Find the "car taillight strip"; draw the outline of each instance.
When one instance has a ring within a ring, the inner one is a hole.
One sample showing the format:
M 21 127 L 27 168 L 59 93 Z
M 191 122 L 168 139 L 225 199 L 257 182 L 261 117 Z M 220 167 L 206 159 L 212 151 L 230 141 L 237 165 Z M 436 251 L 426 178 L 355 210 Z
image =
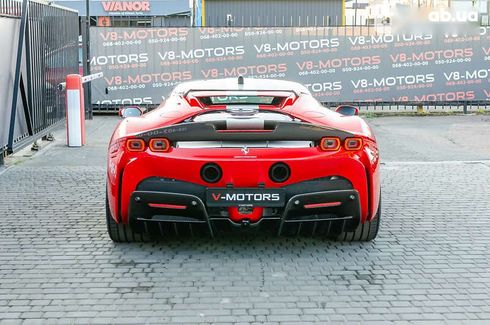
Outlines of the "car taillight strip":
M 154 138 L 149 141 L 149 147 L 151 151 L 158 152 L 166 152 L 170 150 L 170 143 L 168 139 L 164 138 Z
M 148 147 L 151 151 L 156 152 L 166 152 L 170 150 L 171 146 L 169 140 L 165 138 L 152 138 L 148 143 Z M 136 138 L 126 139 L 126 149 L 131 152 L 141 152 L 146 150 L 147 146 L 146 142 L 142 139 Z
M 363 144 L 363 142 L 361 138 L 357 138 L 353 137 L 354 138 L 346 138 L 344 141 L 344 147 L 346 150 L 353 151 L 359 150 L 362 148 Z
M 139 152 L 144 151 L 146 146 L 144 140 L 140 139 L 128 139 L 126 143 L 126 147 L 128 151 L 135 152 Z
M 336 137 L 325 137 L 320 140 L 320 146 L 323 151 L 337 151 L 340 147 L 340 139 Z
M 319 147 L 323 151 L 338 151 L 342 147 L 348 151 L 355 151 L 360 150 L 363 146 L 363 142 L 362 138 L 356 137 L 351 137 L 347 138 L 342 142 L 339 138 L 335 137 L 324 137 L 320 139 Z

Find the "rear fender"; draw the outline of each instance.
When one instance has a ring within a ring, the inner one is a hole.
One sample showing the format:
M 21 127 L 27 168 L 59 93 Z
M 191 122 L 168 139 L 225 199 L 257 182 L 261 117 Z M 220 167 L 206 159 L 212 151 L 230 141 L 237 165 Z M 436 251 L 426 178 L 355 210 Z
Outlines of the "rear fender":
M 362 157 L 362 161 L 366 168 L 366 174 L 368 182 L 369 194 L 369 214 L 367 220 L 372 220 L 375 216 L 378 209 L 380 198 L 381 193 L 380 174 L 380 162 L 379 151 L 375 142 L 371 140 L 365 140 L 364 153 Z
M 124 139 L 119 139 L 112 144 L 111 144 L 108 151 L 107 174 L 107 178 L 106 191 L 111 215 L 116 222 L 120 222 L 120 203 L 120 193 L 121 185 L 122 181 L 123 169 L 126 164 L 124 152 L 124 146 L 125 142 Z

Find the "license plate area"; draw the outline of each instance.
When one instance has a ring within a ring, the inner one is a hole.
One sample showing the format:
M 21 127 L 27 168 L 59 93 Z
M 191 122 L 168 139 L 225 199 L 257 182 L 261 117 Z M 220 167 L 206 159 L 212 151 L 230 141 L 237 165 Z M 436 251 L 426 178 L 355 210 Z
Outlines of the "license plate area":
M 284 207 L 285 203 L 285 193 L 284 189 L 247 188 L 208 188 L 206 191 L 206 203 L 208 207 L 230 207 L 244 205 L 248 205 L 262 207 Z

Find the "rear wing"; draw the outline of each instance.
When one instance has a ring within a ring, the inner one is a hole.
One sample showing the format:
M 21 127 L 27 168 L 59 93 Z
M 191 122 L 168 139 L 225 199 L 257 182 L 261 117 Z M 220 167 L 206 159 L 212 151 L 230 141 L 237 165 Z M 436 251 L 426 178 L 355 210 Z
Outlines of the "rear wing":
M 275 121 L 265 121 L 263 129 L 235 129 L 231 130 L 227 129 L 225 121 L 209 121 L 205 122 L 195 122 L 183 123 L 156 129 L 134 135 L 148 141 L 152 138 L 163 137 L 172 142 L 185 141 L 293 141 L 297 140 L 310 141 L 318 141 L 324 137 L 339 137 L 342 141 L 346 138 L 354 136 L 352 133 L 332 128 L 301 122 Z
M 294 95 L 297 97 L 300 95 L 294 90 L 271 90 L 263 89 L 249 90 L 251 89 L 243 90 L 230 90 L 222 89 L 224 90 L 215 89 L 211 89 L 207 90 L 203 89 L 189 89 L 183 94 L 184 98 L 190 95 L 197 97 L 206 96 L 255 96 L 259 95 L 266 96 L 286 96 Z

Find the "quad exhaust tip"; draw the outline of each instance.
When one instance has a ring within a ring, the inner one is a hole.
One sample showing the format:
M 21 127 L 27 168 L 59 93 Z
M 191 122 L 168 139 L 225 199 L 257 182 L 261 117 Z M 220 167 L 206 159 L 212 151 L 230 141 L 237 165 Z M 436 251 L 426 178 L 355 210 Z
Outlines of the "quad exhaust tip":
M 272 165 L 269 171 L 269 176 L 272 181 L 278 183 L 282 183 L 289 179 L 291 173 L 289 166 L 284 163 L 276 163 Z M 213 163 L 209 163 L 204 165 L 201 169 L 201 177 L 205 182 L 210 183 L 216 183 L 221 179 L 222 175 L 222 171 L 219 165 Z
M 209 163 L 204 165 L 201 169 L 201 178 L 205 181 L 209 183 L 214 183 L 218 182 L 221 179 L 222 175 L 222 171 L 218 164 L 213 163 Z
M 290 175 L 290 170 L 289 166 L 284 163 L 277 163 L 273 165 L 272 165 L 269 171 L 269 176 L 271 180 L 277 183 L 281 183 L 284 182 L 289 179 Z

